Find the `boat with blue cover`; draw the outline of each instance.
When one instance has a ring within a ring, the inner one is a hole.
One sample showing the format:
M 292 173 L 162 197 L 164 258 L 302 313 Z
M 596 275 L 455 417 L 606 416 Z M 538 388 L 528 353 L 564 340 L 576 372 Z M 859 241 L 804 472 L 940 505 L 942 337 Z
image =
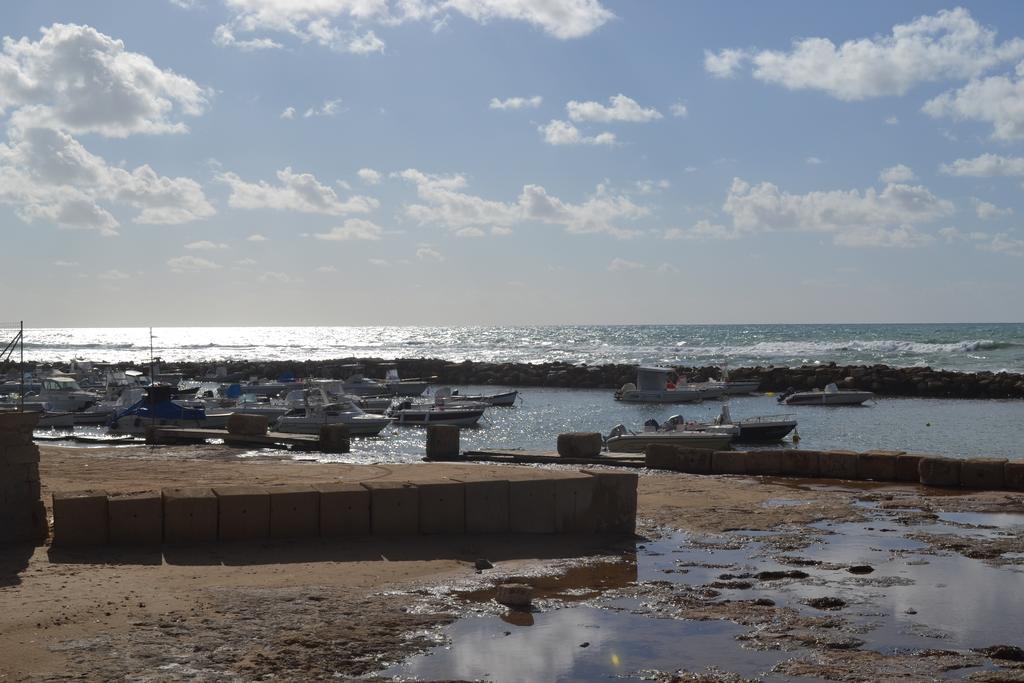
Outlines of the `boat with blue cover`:
M 124 433 L 143 433 L 148 426 L 175 426 L 199 428 L 225 428 L 230 411 L 214 413 L 208 413 L 204 407 L 190 404 L 183 401 L 174 400 L 176 388 L 170 385 L 156 384 L 145 387 L 145 395 L 139 400 L 126 408 L 115 413 L 108 424 L 109 430 Z

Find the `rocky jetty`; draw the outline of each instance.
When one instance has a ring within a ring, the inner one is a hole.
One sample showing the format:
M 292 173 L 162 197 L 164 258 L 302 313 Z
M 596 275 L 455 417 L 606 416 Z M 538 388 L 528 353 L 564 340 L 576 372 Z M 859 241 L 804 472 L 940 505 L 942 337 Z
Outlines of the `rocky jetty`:
M 556 362 L 532 364 L 526 363 L 454 362 L 438 359 L 345 359 L 319 361 L 243 361 L 191 363 L 176 363 L 173 367 L 185 377 L 213 377 L 218 366 L 225 367 L 228 375 L 222 381 L 244 381 L 254 377 L 273 378 L 289 373 L 298 378 L 308 377 L 343 378 L 351 375 L 356 364 L 367 377 L 382 378 L 388 368 L 396 368 L 403 378 L 431 378 L 432 383 L 440 385 L 478 385 L 616 389 L 626 383 L 635 381 L 635 366 L 619 364 L 593 366 Z M 882 396 L 949 398 L 1024 398 L 1024 375 L 1015 373 L 967 373 L 933 369 L 928 367 L 842 366 L 834 364 L 796 367 L 770 367 L 732 368 L 729 373 L 730 379 L 759 380 L 761 391 L 807 390 L 824 387 L 833 382 L 844 388 L 866 390 Z M 677 367 L 678 372 L 693 381 L 721 378 L 721 368 L 710 367 Z

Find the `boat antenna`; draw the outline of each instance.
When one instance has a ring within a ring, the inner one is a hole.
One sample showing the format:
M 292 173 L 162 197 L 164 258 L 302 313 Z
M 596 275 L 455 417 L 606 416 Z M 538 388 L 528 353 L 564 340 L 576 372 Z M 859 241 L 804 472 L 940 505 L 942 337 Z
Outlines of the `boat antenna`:
M 153 329 L 151 326 L 149 329 L 150 353 L 150 382 L 153 383 L 156 381 L 154 370 L 154 346 L 153 342 L 154 338 L 153 333 Z
M 19 364 L 20 368 L 19 411 L 24 412 L 25 378 L 24 349 L 24 323 L 23 320 L 19 322 L 19 331 L 18 336 L 20 355 L 20 359 Z

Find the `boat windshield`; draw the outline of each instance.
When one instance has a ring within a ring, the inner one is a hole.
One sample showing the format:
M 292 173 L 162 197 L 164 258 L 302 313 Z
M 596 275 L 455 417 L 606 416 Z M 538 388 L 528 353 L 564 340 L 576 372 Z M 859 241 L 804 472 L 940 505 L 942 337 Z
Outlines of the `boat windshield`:
M 47 378 L 42 381 L 42 388 L 46 391 L 53 391 L 69 393 L 83 390 L 81 388 L 75 380 L 68 378 Z

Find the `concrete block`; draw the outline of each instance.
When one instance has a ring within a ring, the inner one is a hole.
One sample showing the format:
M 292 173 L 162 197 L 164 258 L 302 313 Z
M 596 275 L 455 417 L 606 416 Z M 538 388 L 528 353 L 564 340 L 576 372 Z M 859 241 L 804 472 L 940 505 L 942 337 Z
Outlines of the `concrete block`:
M 557 452 L 561 457 L 572 458 L 595 458 L 600 456 L 603 443 L 602 435 L 597 432 L 576 432 L 559 434 L 557 438 Z
M 245 435 L 265 435 L 268 430 L 269 418 L 264 415 L 254 415 L 238 413 L 232 413 L 227 420 L 227 430 L 230 434 Z
M 858 453 L 851 451 L 820 451 L 818 456 L 819 470 L 819 476 L 823 478 L 846 479 L 856 479 Z
M 594 533 L 596 526 L 594 506 L 595 478 L 589 475 L 581 473 L 561 474 L 555 481 L 555 529 L 556 533 L 585 534 Z
M 15 506 L 25 506 L 40 499 L 41 493 L 41 487 L 40 482 L 19 480 L 7 481 L 0 479 L 0 505 Z
M 28 445 L 33 443 L 31 432 L 21 433 L 23 432 L 6 432 L 0 431 L 0 451 L 4 448 L 11 446 Z M 2 459 L 2 451 L 0 453 L 0 459 Z
M 745 452 L 746 466 L 746 473 L 752 475 L 772 476 L 782 474 L 782 452 L 778 450 L 757 450 Z
M 54 523 L 54 544 L 64 546 L 106 545 L 108 538 L 108 527 L 107 498 L 105 491 L 84 491 L 82 492 L 55 492 L 52 496 Z
M 919 482 L 919 463 L 922 457 L 927 457 L 922 454 L 902 454 L 896 456 L 896 480 L 906 482 Z
M 669 470 L 695 474 L 710 474 L 712 470 L 712 451 L 707 449 L 698 449 L 678 448 L 669 444 L 652 444 L 645 450 L 645 463 L 648 468 Z
M 711 469 L 713 474 L 748 474 L 748 452 L 744 451 L 713 451 L 711 459 Z
M 635 534 L 637 506 L 637 495 L 638 475 L 634 473 L 610 471 L 582 470 L 583 472 L 595 478 L 594 502 L 595 520 L 595 529 L 597 533 L 631 535 Z
M 266 489 L 261 487 L 239 486 L 213 488 L 218 504 L 218 538 L 223 541 L 266 539 L 269 535 L 270 525 L 270 498 Z
M 419 513 L 418 490 L 415 485 L 404 482 L 368 482 L 361 484 L 370 491 L 371 509 L 371 532 L 375 535 L 416 535 L 419 530 Z
M 217 541 L 219 512 L 217 495 L 209 488 L 171 488 L 162 490 L 164 529 L 165 543 L 176 544 L 208 543 Z
M 556 485 L 554 479 L 546 478 L 509 480 L 509 528 L 512 533 L 554 533 L 556 529 L 555 515 L 556 507 Z
M 498 534 L 507 533 L 510 528 L 510 513 L 509 482 L 505 480 L 491 480 L 471 481 L 463 480 L 465 501 L 465 532 L 471 534 Z
M 268 488 L 270 500 L 270 537 L 275 538 L 306 538 L 318 536 L 320 532 L 319 493 L 309 485 L 282 485 Z
M 922 485 L 945 487 L 958 487 L 960 483 L 960 470 L 961 464 L 960 460 L 938 457 L 922 457 L 919 462 L 919 481 Z
M 340 453 L 348 453 L 350 449 L 349 429 L 343 424 L 333 424 L 331 425 L 321 425 L 319 433 L 320 447 L 323 452 Z
M 980 490 L 1002 490 L 1005 486 L 1005 466 L 1009 460 L 1002 458 L 982 458 L 965 460 L 961 462 L 960 477 L 960 486 L 966 488 Z
M 462 459 L 460 448 L 460 430 L 458 426 L 452 425 L 429 425 L 427 429 L 426 442 L 426 459 L 446 461 Z
M 417 482 L 419 505 L 419 532 L 425 534 L 461 534 L 465 532 L 465 487 L 463 483 L 448 479 Z
M 161 493 L 156 490 L 138 493 L 124 494 L 110 494 L 107 501 L 109 540 L 110 544 L 127 545 L 140 545 L 159 546 L 163 541 L 163 514 Z
M 28 542 L 39 543 L 45 540 L 49 534 L 45 506 L 41 500 L 23 502 L 13 506 L 6 506 L 0 503 L 0 520 L 4 520 L 0 527 L 0 543 L 19 542 Z
M 40 458 L 39 453 L 39 448 L 35 445 L 30 443 L 21 445 L 10 445 L 6 446 L 0 450 L 0 463 L 11 465 L 18 464 L 29 464 L 38 463 Z
M 818 451 L 793 449 L 785 449 L 777 451 L 780 463 L 779 474 L 785 476 L 808 477 L 819 477 Z
M 371 530 L 371 495 L 369 490 L 361 485 L 353 483 L 333 483 L 314 485 L 320 496 L 320 535 L 326 537 L 368 535 Z
M 1008 461 L 1004 466 L 1004 484 L 1006 489 L 1017 491 L 1024 491 L 1024 461 Z
M 857 478 L 863 480 L 886 481 L 897 481 L 897 464 L 898 454 L 893 455 L 878 451 L 870 451 L 858 454 L 856 459 L 857 465 Z
M 0 411 L 0 433 L 26 434 L 30 436 L 38 421 L 41 416 L 39 412 Z

